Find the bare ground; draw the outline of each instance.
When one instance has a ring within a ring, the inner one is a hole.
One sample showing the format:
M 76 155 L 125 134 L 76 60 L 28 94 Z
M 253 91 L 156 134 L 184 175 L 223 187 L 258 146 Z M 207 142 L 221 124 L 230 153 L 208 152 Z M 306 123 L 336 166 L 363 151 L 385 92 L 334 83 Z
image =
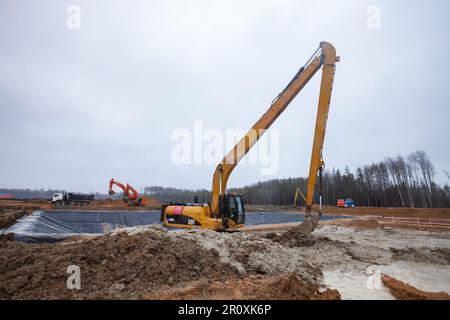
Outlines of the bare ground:
M 361 230 L 326 225 L 310 236 L 299 235 L 295 227 L 284 232 L 232 233 L 221 233 L 205 230 L 184 230 L 168 231 L 158 226 L 152 226 L 118 229 L 108 235 L 89 240 L 52 244 L 25 244 L 4 239 L 0 241 L 0 298 L 5 299 L 226 299 L 336 299 L 368 298 L 366 290 L 346 290 L 346 286 L 355 287 L 354 281 L 360 279 L 365 284 L 367 266 L 388 266 L 400 261 L 414 268 L 415 264 L 424 264 L 446 271 L 450 257 L 449 234 L 436 240 L 409 246 L 407 238 L 403 243 L 403 231 L 382 230 L 387 234 L 377 235 L 377 229 Z M 66 285 L 67 276 L 66 268 L 73 264 L 81 267 L 81 290 L 67 290 Z M 344 283 L 345 277 L 334 278 L 330 281 L 329 272 L 353 272 L 349 283 Z M 394 247 L 369 242 L 377 241 L 378 235 Z M 430 281 L 449 281 L 445 276 Z M 385 289 L 387 296 L 396 297 Z M 375 294 L 372 298 L 384 298 Z
M 319 284 L 317 280 L 321 274 L 320 269 L 296 258 L 289 261 L 282 260 L 290 250 L 274 244 L 269 240 L 260 239 L 244 234 L 222 234 L 209 231 L 184 232 L 169 232 L 158 226 L 115 231 L 110 235 L 90 240 L 63 244 L 26 244 L 3 239 L 0 243 L 0 299 L 119 299 L 204 298 L 228 298 L 247 297 L 271 299 L 309 299 L 338 298 L 339 294 L 332 290 L 319 291 Z M 77 265 L 81 268 L 82 289 L 73 291 L 66 288 L 66 268 L 70 265 Z M 214 240 L 212 246 L 206 239 Z
M 8 227 L 12 225 L 20 218 L 26 215 L 28 215 L 37 210 L 47 210 L 53 208 L 50 202 L 45 200 L 25 201 L 4 200 L 0 200 L 0 229 Z
M 0 299 L 227 299 L 422 299 L 445 298 L 450 291 L 450 235 L 449 231 L 433 232 L 393 228 L 382 225 L 372 218 L 364 220 L 321 222 L 321 226 L 309 237 L 298 233 L 298 223 L 247 227 L 237 233 L 220 233 L 204 230 L 166 230 L 158 226 L 118 229 L 105 236 L 92 239 L 73 239 L 57 244 L 31 244 L 19 243 L 6 238 L 0 239 Z M 29 203 L 31 202 L 0 202 L 0 218 L 5 218 L 10 223 L 23 212 L 52 208 L 48 202 Z M 70 290 L 66 289 L 67 267 L 74 264 L 80 266 L 82 290 Z M 382 278 L 383 285 L 380 290 L 367 289 L 368 268 L 376 266 L 387 276 Z M 126 210 L 131 208 L 119 201 L 106 200 L 81 208 L 93 210 Z
M 436 218 L 450 218 L 450 208 L 387 208 L 365 207 L 344 208 L 340 208 L 333 206 L 323 206 L 323 214 L 347 215 L 354 216 L 361 216 L 372 215 L 388 217 L 414 217 L 429 218 L 427 217 Z M 256 212 L 262 211 L 279 212 L 291 212 L 293 213 L 304 212 L 304 208 L 295 208 L 292 206 L 277 206 L 255 205 L 246 205 L 246 210 Z

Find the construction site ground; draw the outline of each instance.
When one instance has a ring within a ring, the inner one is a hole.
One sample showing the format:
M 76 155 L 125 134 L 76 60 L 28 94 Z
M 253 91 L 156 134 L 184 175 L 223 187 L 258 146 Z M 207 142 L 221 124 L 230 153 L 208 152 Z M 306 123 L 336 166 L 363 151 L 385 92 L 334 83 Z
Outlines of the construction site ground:
M 325 213 L 356 216 L 356 219 L 340 219 L 322 222 L 312 235 L 306 236 L 296 233 L 297 223 L 245 227 L 241 232 L 221 233 L 204 230 L 168 230 L 158 225 L 120 228 L 92 239 L 70 239 L 52 244 L 45 243 L 33 244 L 18 242 L 4 235 L 0 240 L 0 299 L 243 299 L 450 299 L 450 233 L 445 222 L 450 216 L 449 209 L 406 209 L 354 208 L 345 210 L 327 207 Z M 0 220 L 3 228 L 12 224 L 15 220 L 36 210 L 52 210 L 52 205 L 47 201 L 0 201 Z M 105 200 L 81 208 L 91 210 L 138 210 L 117 202 Z M 79 265 L 81 273 L 81 289 L 68 290 L 66 283 L 69 276 L 66 269 L 71 265 Z M 281 211 L 295 214 L 296 210 L 288 208 L 249 206 L 252 211 Z M 420 219 L 417 227 L 392 223 L 392 218 Z M 436 228 L 423 226 L 429 220 Z

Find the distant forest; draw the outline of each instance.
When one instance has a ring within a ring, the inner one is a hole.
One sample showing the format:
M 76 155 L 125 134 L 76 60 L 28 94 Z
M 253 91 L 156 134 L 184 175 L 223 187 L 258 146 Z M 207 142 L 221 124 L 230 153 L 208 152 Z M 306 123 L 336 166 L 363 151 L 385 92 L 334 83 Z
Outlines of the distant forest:
M 0 194 L 10 194 L 16 199 L 51 199 L 54 193 L 61 192 L 66 192 L 65 190 L 49 189 L 28 189 L 6 188 L 0 188 Z M 105 199 L 110 196 L 105 194 L 95 193 L 95 199 Z
M 434 182 L 435 169 L 427 154 L 423 151 L 416 151 L 405 157 L 399 155 L 395 157 L 389 157 L 380 162 L 359 167 L 353 172 L 347 167 L 343 170 L 338 169 L 326 170 L 323 175 L 323 203 L 327 205 L 336 205 L 338 199 L 352 198 L 357 206 L 388 207 L 450 207 L 450 188 L 448 184 L 442 187 Z M 241 188 L 233 188 L 228 191 L 244 194 L 247 203 L 265 205 L 293 205 L 295 192 L 298 186 L 302 192 L 306 194 L 307 178 L 290 178 L 288 179 L 277 179 L 258 183 Z M 165 202 L 182 201 L 192 202 L 196 194 L 201 202 L 204 196 L 206 202 L 210 197 L 210 193 L 200 190 L 186 190 L 153 186 L 144 188 L 144 192 Z M 450 176 L 445 172 L 449 181 Z
M 336 205 L 338 199 L 352 198 L 357 206 L 388 207 L 419 207 L 423 208 L 438 207 L 450 207 L 450 186 L 446 183 L 443 187 L 435 183 L 434 179 L 436 172 L 432 163 L 425 151 L 417 151 L 405 156 L 388 157 L 383 161 L 359 167 L 353 172 L 347 167 L 343 170 L 338 169 L 326 170 L 323 175 L 323 203 L 327 205 Z M 293 205 L 295 192 L 298 187 L 305 195 L 307 184 L 307 178 L 290 178 L 288 179 L 277 179 L 258 183 L 240 188 L 233 188 L 228 191 L 244 194 L 247 203 L 265 205 Z M 144 188 L 144 194 L 158 199 L 163 202 L 193 202 L 196 195 L 201 203 L 210 201 L 210 190 L 192 190 L 149 186 Z M 62 192 L 63 190 L 40 190 L 0 188 L 0 193 L 6 193 L 14 195 L 17 199 L 34 199 L 41 198 L 50 199 L 54 192 Z M 104 199 L 109 195 L 96 193 L 96 199 Z M 444 171 L 449 181 L 450 175 Z

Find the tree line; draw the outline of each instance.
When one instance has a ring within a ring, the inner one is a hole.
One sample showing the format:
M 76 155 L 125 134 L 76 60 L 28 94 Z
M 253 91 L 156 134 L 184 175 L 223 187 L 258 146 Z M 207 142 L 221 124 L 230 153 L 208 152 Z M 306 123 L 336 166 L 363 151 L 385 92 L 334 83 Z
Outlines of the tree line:
M 359 167 L 353 172 L 347 167 L 342 171 L 338 169 L 326 170 L 323 175 L 322 181 L 323 203 L 329 205 L 336 205 L 338 199 L 352 198 L 357 206 L 386 207 L 419 207 L 423 208 L 440 207 L 450 207 L 450 188 L 448 184 L 443 187 L 439 186 L 434 180 L 436 172 L 432 163 L 425 151 L 416 151 L 406 156 L 388 157 L 382 161 Z M 307 178 L 291 178 L 289 179 L 279 179 L 262 182 L 242 188 L 237 188 L 232 191 L 244 194 L 248 203 L 257 204 L 263 204 L 286 205 L 293 204 L 294 196 L 297 187 L 306 194 Z
M 13 199 L 19 199 L 23 200 L 30 199 L 28 200 L 41 199 L 52 199 L 54 193 L 58 193 L 62 192 L 63 193 L 67 192 L 66 190 L 58 189 L 43 189 L 45 188 L 37 189 L 31 189 L 9 188 L 0 188 L 0 194 L 11 194 Z M 109 194 L 102 194 L 97 192 L 92 194 L 94 194 L 96 200 L 105 199 L 109 198 Z
M 382 161 L 358 167 L 352 172 L 347 166 L 343 170 L 337 169 L 325 170 L 322 178 L 323 204 L 328 205 L 336 205 L 338 199 L 352 198 L 357 206 L 386 207 L 419 207 L 423 208 L 440 207 L 450 207 L 450 188 L 447 183 L 442 187 L 434 181 L 436 173 L 435 169 L 427 154 L 423 151 L 416 151 L 404 157 L 400 155 L 393 157 L 388 157 Z M 306 195 L 307 178 L 290 178 L 286 179 L 276 179 L 258 183 L 240 188 L 233 188 L 228 191 L 243 194 L 247 203 L 263 205 L 293 205 L 295 192 L 298 187 Z M 193 190 L 169 188 L 158 186 L 146 186 L 143 193 L 164 202 L 194 202 L 196 195 L 199 202 L 209 202 L 211 194 L 209 190 Z M 10 193 L 17 199 L 34 199 L 39 198 L 50 199 L 55 192 L 63 192 L 64 190 L 41 189 L 37 190 L 0 188 L 0 193 Z M 108 195 L 96 193 L 95 199 L 107 199 Z M 449 181 L 450 181 L 450 174 L 444 171 Z M 301 200 L 297 205 L 304 205 Z
M 344 170 L 334 169 L 324 171 L 322 180 L 323 204 L 328 205 L 336 205 L 338 199 L 352 198 L 356 206 L 387 207 L 419 207 L 423 208 L 440 207 L 450 207 L 450 188 L 448 184 L 442 187 L 437 184 L 434 180 L 436 172 L 432 163 L 425 151 L 416 151 L 404 157 L 400 155 L 393 157 L 388 157 L 382 161 L 358 167 L 353 173 L 347 166 Z M 244 194 L 247 203 L 263 205 L 294 205 L 294 197 L 297 187 L 306 195 L 307 178 L 290 178 L 286 179 L 276 179 L 258 183 L 240 188 L 233 188 L 228 191 Z M 144 192 L 164 202 L 193 202 L 194 196 L 198 195 L 199 201 L 209 201 L 210 193 L 203 190 L 187 190 L 154 186 L 144 188 Z M 318 194 L 316 189 L 316 199 Z

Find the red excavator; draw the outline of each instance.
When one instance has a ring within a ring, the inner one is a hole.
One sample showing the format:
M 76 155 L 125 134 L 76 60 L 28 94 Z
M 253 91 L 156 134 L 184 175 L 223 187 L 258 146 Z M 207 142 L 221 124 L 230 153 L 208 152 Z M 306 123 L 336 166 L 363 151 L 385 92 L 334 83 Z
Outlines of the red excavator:
M 123 193 L 123 201 L 129 205 L 132 206 L 144 206 L 143 198 L 139 197 L 138 193 L 133 187 L 128 184 L 124 185 L 118 181 L 112 178 L 109 183 L 109 192 L 108 190 L 109 195 L 114 195 L 115 191 L 113 190 L 113 186 L 115 185 L 122 189 Z

